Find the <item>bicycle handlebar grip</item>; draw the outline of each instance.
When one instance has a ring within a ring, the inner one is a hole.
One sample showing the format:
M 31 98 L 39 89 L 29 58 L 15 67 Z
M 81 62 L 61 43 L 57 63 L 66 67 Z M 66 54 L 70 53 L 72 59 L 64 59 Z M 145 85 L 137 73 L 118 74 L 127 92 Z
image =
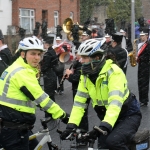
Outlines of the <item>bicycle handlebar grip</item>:
M 98 131 L 102 133 L 103 135 L 107 135 L 108 134 L 107 131 L 103 131 L 103 130 L 96 126 L 93 127 L 93 128 Z

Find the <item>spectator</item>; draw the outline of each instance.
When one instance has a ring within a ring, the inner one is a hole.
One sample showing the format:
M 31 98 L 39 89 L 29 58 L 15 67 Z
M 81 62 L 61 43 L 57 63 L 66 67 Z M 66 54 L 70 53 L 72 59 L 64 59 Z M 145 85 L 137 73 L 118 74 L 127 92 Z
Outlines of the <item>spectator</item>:
M 137 40 L 140 36 L 140 29 L 139 31 L 140 27 L 140 26 L 138 22 L 135 22 L 135 37 Z
M 10 64 L 11 66 L 12 60 L 12 56 L 11 52 L 8 47 L 4 42 L 4 37 L 2 32 L 0 29 L 0 77 L 2 73 Z
M 111 43 L 111 35 L 108 34 L 108 32 L 105 36 L 106 41 L 107 45 L 110 45 Z
M 120 68 L 122 69 L 125 74 L 126 74 L 127 65 L 128 55 L 127 49 L 126 51 L 123 47 L 122 49 L 121 44 L 123 35 L 120 33 L 114 33 L 116 34 L 112 34 L 112 38 L 111 47 L 109 47 L 107 54 L 107 59 L 111 59 L 116 63 L 117 63 Z
M 41 71 L 43 74 L 44 86 L 44 90 L 49 96 L 54 102 L 55 100 L 55 91 L 57 83 L 57 78 L 56 74 L 54 70 L 54 68 L 57 63 L 58 62 L 56 53 L 54 49 L 52 48 L 53 40 L 49 37 L 48 36 L 45 40 L 44 47 L 47 48 L 47 52 L 44 54 L 43 59 L 41 62 Z
M 83 42 L 91 38 L 91 32 L 92 34 L 91 30 L 87 30 L 83 32 L 81 36 L 81 41 Z
M 56 66 L 55 67 L 55 71 L 57 78 L 58 83 L 59 85 L 63 77 L 64 73 L 65 64 L 59 61 L 59 57 L 60 55 L 61 54 L 57 53 L 58 62 Z M 59 88 L 58 90 L 57 85 L 56 83 L 56 86 L 55 93 L 59 93 L 57 94 L 62 95 L 64 92 L 64 84 L 62 83 Z M 56 44 L 59 45 L 64 42 L 62 40 L 60 37 L 57 37 L 56 40 Z M 54 46 L 55 48 L 55 45 Z

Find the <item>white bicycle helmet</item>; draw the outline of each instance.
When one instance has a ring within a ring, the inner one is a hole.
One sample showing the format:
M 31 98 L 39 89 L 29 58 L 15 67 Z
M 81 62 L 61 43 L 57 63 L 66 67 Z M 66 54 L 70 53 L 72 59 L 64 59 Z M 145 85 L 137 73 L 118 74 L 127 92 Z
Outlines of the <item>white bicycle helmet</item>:
M 24 50 L 25 51 L 33 49 L 44 51 L 46 50 L 44 49 L 42 41 L 41 42 L 38 38 L 32 37 L 28 37 L 26 38 L 25 38 L 19 42 L 18 50 Z
M 78 50 L 78 55 L 90 56 L 94 54 L 96 52 L 97 53 L 98 52 L 103 53 L 106 51 L 102 49 L 101 48 L 101 47 L 104 43 L 106 41 L 104 37 L 101 41 L 95 39 L 91 39 L 87 40 L 81 44 Z

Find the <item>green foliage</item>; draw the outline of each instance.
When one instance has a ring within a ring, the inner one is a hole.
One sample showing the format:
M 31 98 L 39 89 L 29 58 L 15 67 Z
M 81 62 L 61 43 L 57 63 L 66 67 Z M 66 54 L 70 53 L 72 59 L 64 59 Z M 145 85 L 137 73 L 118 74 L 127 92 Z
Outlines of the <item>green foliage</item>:
M 114 19 L 116 23 L 121 22 L 119 21 L 123 19 L 126 20 L 126 22 L 130 22 L 131 18 L 131 0 L 115 0 L 115 2 L 114 2 L 111 0 L 109 0 L 109 3 L 107 8 L 107 12 L 108 18 L 112 18 Z M 137 21 L 137 18 L 141 17 L 141 0 L 135 0 L 135 17 Z
M 90 16 L 91 18 L 91 16 L 93 12 L 94 6 L 97 5 L 108 5 L 108 1 L 110 0 L 80 0 L 80 20 L 82 21 L 80 21 L 82 25 Z
M 107 14 L 108 18 L 113 18 L 117 24 L 119 22 L 123 19 L 127 21 L 125 22 L 130 22 L 131 18 L 131 0 L 115 0 L 115 3 L 114 0 L 80 0 L 80 16 L 81 24 L 85 22 L 87 19 L 87 18 L 91 17 L 94 7 L 94 6 L 99 5 L 105 5 L 107 8 Z M 141 0 L 135 0 L 135 15 L 136 21 L 139 17 L 143 16 L 141 14 L 142 11 L 141 10 L 142 3 L 141 5 Z

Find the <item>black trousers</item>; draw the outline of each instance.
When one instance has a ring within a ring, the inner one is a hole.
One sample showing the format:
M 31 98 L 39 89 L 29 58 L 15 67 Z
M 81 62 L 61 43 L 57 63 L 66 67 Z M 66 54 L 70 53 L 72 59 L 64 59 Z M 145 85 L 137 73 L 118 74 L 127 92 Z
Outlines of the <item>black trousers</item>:
M 60 83 L 64 75 L 63 72 L 65 71 L 57 73 L 56 72 L 58 83 L 58 85 L 60 85 L 59 91 L 57 92 L 61 91 L 64 91 L 64 84 L 62 82 L 61 86 Z M 57 86 L 56 91 L 58 88 Z
M 141 119 L 142 117 L 140 113 L 138 114 L 137 114 L 130 116 L 127 117 L 123 120 L 118 121 L 111 133 L 106 136 L 102 135 L 99 136 L 98 141 L 98 148 L 104 149 L 115 150 L 129 150 L 127 146 L 128 143 L 130 143 L 133 137 L 137 131 L 140 125 Z
M 149 93 L 148 95 L 149 91 L 149 78 L 150 72 L 149 74 L 150 70 L 150 64 L 149 66 L 148 62 L 146 62 L 140 61 L 138 67 L 138 85 L 139 97 L 139 101 L 143 103 L 147 103 L 149 100 Z
M 54 102 L 55 100 L 55 91 L 57 84 L 57 78 L 56 73 L 52 70 L 50 70 L 50 71 L 43 74 L 44 86 L 44 90 L 49 96 Z
M 29 143 L 29 137 L 32 133 L 32 131 L 28 130 L 21 130 L 23 131 L 15 129 L 4 128 L 1 130 L 0 137 L 0 145 L 2 145 L 2 147 L 6 150 L 34 150 L 34 149 L 38 143 L 37 139 L 31 140 Z

